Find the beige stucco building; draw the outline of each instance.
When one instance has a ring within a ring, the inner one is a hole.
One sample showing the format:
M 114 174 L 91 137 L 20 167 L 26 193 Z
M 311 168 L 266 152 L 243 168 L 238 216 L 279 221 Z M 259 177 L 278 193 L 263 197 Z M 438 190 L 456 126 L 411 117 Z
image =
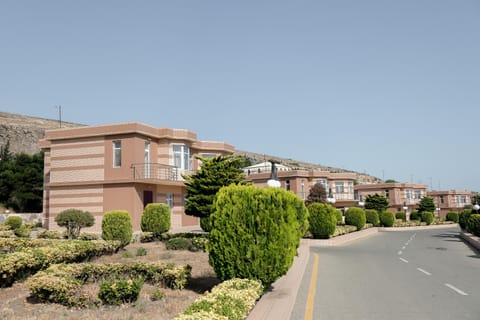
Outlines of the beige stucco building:
M 454 190 L 448 190 L 446 191 L 432 191 L 428 192 L 428 196 L 432 197 L 436 206 L 437 210 L 436 214 L 444 219 L 450 211 L 458 212 L 462 211 L 466 206 L 472 204 L 472 192 L 468 191 Z
M 45 176 L 44 197 L 44 225 L 49 229 L 60 229 L 54 221 L 55 216 L 65 209 L 74 208 L 91 212 L 95 218 L 95 226 L 86 231 L 100 231 L 103 214 L 111 210 L 126 210 L 130 213 L 135 231 L 140 230 L 140 219 L 146 204 L 154 202 L 168 203 L 172 213 L 172 228 L 198 224 L 198 219 L 184 214 L 185 192 L 183 174 L 191 174 L 201 165 L 194 155 L 210 157 L 219 154 L 226 155 L 234 152 L 234 146 L 221 142 L 198 141 L 196 133 L 181 129 L 157 128 L 137 122 L 52 130 L 46 131 L 44 139 L 40 141 L 40 145 L 45 154 L 44 172 Z

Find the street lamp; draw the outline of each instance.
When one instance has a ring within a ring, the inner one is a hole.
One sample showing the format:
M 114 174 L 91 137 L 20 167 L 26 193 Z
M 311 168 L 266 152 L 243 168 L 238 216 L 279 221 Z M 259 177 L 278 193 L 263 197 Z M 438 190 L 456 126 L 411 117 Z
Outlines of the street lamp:
M 336 200 L 332 193 L 332 189 L 330 187 L 329 192 L 329 193 L 327 197 L 327 202 L 333 205 L 334 203 L 335 205 Z
M 408 207 L 406 201 L 404 201 L 403 206 L 403 210 L 405 213 L 405 219 L 408 220 L 409 220 L 408 211 Z
M 480 207 L 477 202 L 473 207 L 473 208 L 476 212 L 477 214 L 480 208 Z
M 441 208 L 439 207 L 436 208 L 437 212 L 437 217 L 440 217 L 440 212 Z
M 267 181 L 267 185 L 270 187 L 279 188 L 281 185 L 280 181 L 278 181 L 277 175 L 277 171 L 275 163 L 275 161 L 271 160 L 270 159 L 271 167 L 271 176 L 269 180 Z

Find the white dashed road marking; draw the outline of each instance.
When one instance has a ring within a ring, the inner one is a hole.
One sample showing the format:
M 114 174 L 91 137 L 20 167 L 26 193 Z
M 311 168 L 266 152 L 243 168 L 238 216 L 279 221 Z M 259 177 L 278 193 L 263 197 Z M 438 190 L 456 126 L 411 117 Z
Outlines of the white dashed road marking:
M 419 268 L 417 268 L 417 270 L 429 276 L 432 274 L 427 271 L 423 269 Z
M 406 263 L 408 263 L 408 260 L 401 258 L 399 258 L 400 260 Z
M 453 290 L 459 294 L 465 296 L 469 295 L 468 294 L 452 285 L 447 283 L 445 283 L 445 287 L 446 286 Z

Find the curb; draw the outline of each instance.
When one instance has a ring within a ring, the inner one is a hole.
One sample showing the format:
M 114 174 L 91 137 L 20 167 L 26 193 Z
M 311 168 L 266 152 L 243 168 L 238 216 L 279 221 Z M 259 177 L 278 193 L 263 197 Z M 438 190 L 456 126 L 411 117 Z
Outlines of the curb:
M 479 252 L 480 252 L 480 237 L 478 237 L 470 233 L 465 232 L 461 231 L 460 233 L 460 237 L 466 242 L 473 247 Z

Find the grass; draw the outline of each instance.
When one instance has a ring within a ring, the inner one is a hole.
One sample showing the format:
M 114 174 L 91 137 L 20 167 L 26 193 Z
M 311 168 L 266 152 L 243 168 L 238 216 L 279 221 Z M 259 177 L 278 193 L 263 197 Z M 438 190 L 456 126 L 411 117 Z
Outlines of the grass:
M 208 254 L 204 252 L 176 251 L 167 251 L 163 242 L 154 242 L 152 243 L 135 243 L 127 246 L 125 250 L 113 255 L 98 258 L 93 262 L 129 262 L 133 259 L 143 261 L 159 261 L 181 265 L 188 264 L 192 265 L 192 277 L 190 285 L 185 290 L 173 290 L 166 288 L 159 288 L 145 283 L 142 289 L 138 301 L 132 304 L 119 306 L 103 306 L 84 309 L 70 309 L 61 305 L 38 303 L 29 299 L 28 288 L 24 282 L 15 283 L 13 287 L 0 289 L 0 301 L 2 301 L 0 309 L 0 319 L 25 319 L 48 320 L 78 319 L 95 320 L 120 319 L 130 319 L 134 320 L 141 319 L 171 319 L 183 311 L 199 296 L 220 282 L 216 277 L 208 261 Z M 93 296 L 98 295 L 98 284 L 88 284 L 82 288 L 82 294 Z M 133 253 L 145 251 L 149 254 L 137 256 Z

